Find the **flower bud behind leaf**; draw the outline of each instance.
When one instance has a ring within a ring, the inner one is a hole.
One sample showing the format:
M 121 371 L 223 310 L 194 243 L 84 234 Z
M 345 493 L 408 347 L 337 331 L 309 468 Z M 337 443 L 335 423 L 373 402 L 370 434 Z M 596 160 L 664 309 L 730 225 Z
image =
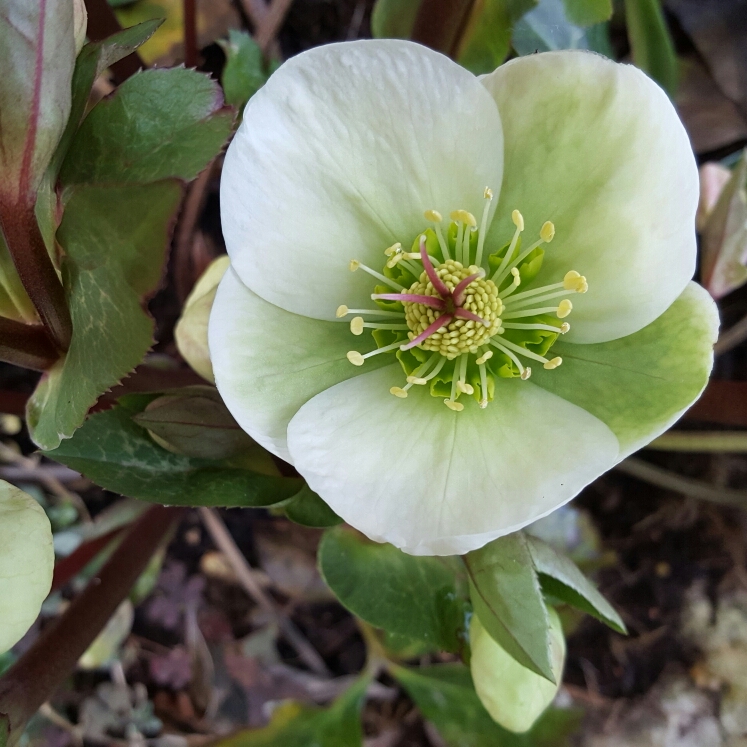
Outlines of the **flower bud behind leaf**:
M 209 265 L 196 284 L 186 301 L 180 318 L 175 329 L 175 338 L 180 354 L 198 374 L 214 384 L 214 377 L 209 355 L 207 336 L 207 325 L 218 285 L 230 264 L 229 256 L 225 255 L 216 259 Z
M 84 0 L 73 0 L 73 25 L 75 44 L 75 55 L 79 54 L 86 40 L 87 24 L 87 12 Z
M 548 607 L 552 668 L 557 684 L 553 684 L 548 680 L 524 667 L 506 652 L 487 632 L 477 616 L 473 614 L 470 625 L 471 659 L 470 666 L 475 689 L 481 701 L 493 719 L 504 728 L 517 733 L 527 732 L 553 700 L 561 683 L 566 650 L 565 640 L 558 615 L 552 607 Z
M 252 439 L 244 433 L 225 407 L 216 390 L 207 386 L 186 387 L 182 392 L 161 396 L 151 402 L 144 411 L 134 417 L 135 422 L 146 429 L 157 443 L 167 450 L 194 458 L 223 459 L 234 457 L 250 449 L 255 445 Z

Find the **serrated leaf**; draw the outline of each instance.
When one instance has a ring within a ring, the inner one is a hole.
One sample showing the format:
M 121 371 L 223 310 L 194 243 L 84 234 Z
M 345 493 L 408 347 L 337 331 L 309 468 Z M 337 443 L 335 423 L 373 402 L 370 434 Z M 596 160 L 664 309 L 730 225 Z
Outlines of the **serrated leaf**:
M 377 0 L 371 15 L 371 30 L 374 38 L 393 38 L 406 39 L 410 38 L 421 0 Z
M 302 483 L 300 479 L 269 476 L 206 459 L 197 459 L 175 454 L 159 446 L 132 418 L 144 409 L 154 395 L 124 397 L 113 409 L 92 415 L 72 438 L 61 443 L 58 448 L 45 452 L 49 458 L 75 469 L 105 489 L 148 502 L 187 506 L 240 506 L 247 507 L 268 506 L 281 502 L 298 493 Z
M 627 633 L 623 620 L 614 609 L 570 559 L 558 552 L 545 542 L 536 537 L 524 535 L 536 570 L 539 575 L 543 591 L 595 617 L 620 633 Z
M 540 0 L 539 4 L 516 23 L 513 30 L 512 45 L 519 55 L 526 55 L 538 52 L 566 49 L 590 49 L 614 59 L 614 53 L 611 47 L 607 23 L 598 24 L 585 29 L 569 20 L 563 0 Z
M 250 98 L 264 85 L 268 77 L 262 52 L 256 41 L 247 32 L 231 29 L 229 33 L 228 41 L 218 41 L 226 56 L 226 61 L 221 79 L 226 101 L 230 105 L 241 110 Z
M 679 75 L 679 66 L 672 39 L 665 21 L 660 0 L 625 0 L 625 7 L 627 30 L 634 64 L 645 72 L 658 83 L 672 97 L 676 94 Z
M 434 644 L 445 651 L 458 652 L 464 647 L 465 601 L 461 582 L 457 574 L 458 566 L 454 559 L 407 555 L 391 545 L 372 542 L 353 530 L 339 527 L 326 531 L 319 548 L 318 559 L 320 571 L 326 582 L 343 606 L 367 622 L 388 632 Z
M 366 675 L 359 679 L 328 708 L 324 709 L 310 707 L 294 702 L 286 702 L 275 709 L 270 724 L 262 729 L 246 730 L 211 743 L 216 747 L 360 747 L 363 738 L 360 715 L 370 677 Z
M 3 51 L 3 73 L 0 77 L 0 210 L 5 211 L 20 203 L 33 205 L 36 192 L 64 129 L 71 106 L 70 86 L 75 60 L 72 2 L 30 2 L 26 0 L 0 0 L 0 47 Z
M 42 604 L 50 589 L 54 564 L 53 540 L 50 523 L 39 503 L 26 493 L 4 481 L 0 481 L 0 653 L 6 652 L 26 633 L 38 615 Z
M 104 188 L 82 187 L 75 190 L 68 202 L 57 237 L 65 252 L 62 269 L 63 279 L 73 323 L 73 335 L 69 352 L 43 378 L 29 402 L 27 412 L 32 437 L 42 449 L 55 449 L 62 439 L 71 437 L 100 395 L 116 384 L 142 361 L 153 340 L 153 322 L 141 307 L 140 296 L 153 290 L 160 276 L 172 220 L 181 196 L 181 187 L 174 180 L 132 188 Z
M 571 735 L 577 732 L 583 714 L 577 710 L 549 709 L 527 734 L 515 734 L 506 730 L 493 721 L 476 694 L 469 670 L 461 664 L 444 664 L 418 669 L 390 666 L 390 672 L 402 685 L 420 709 L 424 717 L 435 725 L 448 747 L 569 747 Z
M 315 493 L 306 485 L 300 490 L 283 509 L 287 517 L 292 521 L 301 525 L 316 528 L 324 528 L 334 526 L 342 523 L 342 519 Z
M 613 11 L 612 0 L 563 0 L 565 7 L 566 14 L 570 22 L 581 27 L 586 27 L 609 20 Z
M 490 635 L 512 656 L 522 665 L 554 682 L 550 648 L 548 615 L 525 536 L 518 532 L 497 539 L 479 550 L 470 553 L 464 557 L 470 579 L 471 597 L 475 612 Z
M 217 83 L 204 74 L 182 68 L 144 70 L 130 77 L 109 97 L 99 102 L 83 121 L 74 138 L 62 166 L 59 179 L 65 184 L 98 183 L 139 184 L 175 177 L 187 180 L 194 178 L 220 150 L 232 130 L 234 115 L 232 110 L 223 108 L 223 96 Z
M 123 30 L 99 42 L 90 42 L 83 47 L 76 60 L 72 81 L 72 101 L 69 118 L 51 164 L 51 180 L 54 181 L 83 116 L 95 80 L 105 69 L 134 51 L 151 36 L 161 24 L 161 20 L 151 20 Z

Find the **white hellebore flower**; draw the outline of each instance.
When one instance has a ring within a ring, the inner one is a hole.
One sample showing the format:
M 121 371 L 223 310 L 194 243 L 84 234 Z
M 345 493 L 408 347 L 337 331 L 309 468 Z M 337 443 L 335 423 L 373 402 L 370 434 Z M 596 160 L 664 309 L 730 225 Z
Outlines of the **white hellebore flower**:
M 374 540 L 387 541 L 412 554 L 463 554 L 530 523 L 564 504 L 600 474 L 669 427 L 701 392 L 710 370 L 718 319 L 711 299 L 690 281 L 695 263 L 694 218 L 698 200 L 698 173 L 686 134 L 666 94 L 639 70 L 584 51 L 553 52 L 516 59 L 479 79 L 444 56 L 410 42 L 380 39 L 315 48 L 286 62 L 251 100 L 225 160 L 221 192 L 223 229 L 232 265 L 219 286 L 209 325 L 209 344 L 217 387 L 238 423 L 258 442 L 293 465 L 341 517 Z

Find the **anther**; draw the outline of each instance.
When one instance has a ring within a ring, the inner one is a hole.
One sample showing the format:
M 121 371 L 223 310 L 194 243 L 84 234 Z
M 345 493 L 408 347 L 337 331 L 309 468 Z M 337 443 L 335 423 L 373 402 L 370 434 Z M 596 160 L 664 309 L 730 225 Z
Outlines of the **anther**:
M 365 360 L 362 354 L 357 351 L 349 351 L 346 356 L 350 363 L 357 366 L 362 366 Z
M 565 322 L 561 325 L 560 329 L 560 333 L 562 334 L 566 334 L 570 329 L 570 324 L 566 322 Z
M 484 352 L 482 356 L 476 360 L 476 365 L 482 365 L 488 361 L 489 359 L 493 357 L 493 351 L 489 351 Z
M 471 395 L 475 392 L 473 386 L 467 383 L 459 381 L 457 385 L 457 390 L 462 393 L 469 395 Z
M 364 320 L 361 316 L 357 316 L 352 319 L 350 323 L 350 331 L 355 335 L 360 335 L 363 333 L 364 325 Z
M 451 220 L 463 223 L 471 228 L 475 228 L 477 224 L 475 217 L 470 213 L 465 210 L 462 209 L 453 211 L 450 215 Z
M 349 263 L 349 271 L 354 272 L 359 269 L 361 265 L 360 261 L 353 259 L 351 259 Z
M 561 319 L 567 317 L 571 313 L 573 306 L 571 301 L 567 299 L 563 299 L 560 303 L 557 308 L 557 317 Z
M 486 186 L 484 190 L 484 199 L 488 200 L 492 200 L 494 195 L 493 190 Z
M 397 397 L 402 399 L 407 398 L 408 394 L 407 391 L 402 388 L 394 386 L 389 389 L 390 393 Z
M 512 221 L 519 231 L 521 233 L 524 229 L 524 221 L 523 217 L 521 213 L 518 209 L 512 210 Z
M 349 310 L 347 306 L 345 305 L 339 305 L 336 311 L 336 317 L 339 318 L 346 316 Z
M 553 223 L 547 220 L 543 225 L 540 231 L 540 236 L 544 242 L 549 243 L 553 240 L 555 233 L 555 228 Z
M 435 210 L 425 210 L 424 215 L 425 219 L 431 222 L 436 223 L 441 223 L 443 219 L 441 214 Z
M 427 385 L 428 379 L 411 375 L 406 378 L 408 384 L 419 385 Z
M 531 367 L 527 367 L 521 372 L 520 377 L 521 380 L 526 380 L 530 378 L 532 371 Z
M 588 284 L 585 277 L 573 270 L 571 270 L 564 276 L 563 287 L 567 290 L 573 290 L 579 293 L 585 293 L 588 289 Z
M 396 242 L 396 243 L 386 249 L 385 249 L 384 253 L 387 257 L 391 257 L 393 254 L 398 253 L 401 249 L 401 242 Z
M 548 370 L 552 370 L 558 367 L 562 364 L 562 357 L 555 357 L 544 364 L 544 368 Z
M 456 401 L 451 400 L 446 398 L 443 403 L 450 409 L 456 412 L 460 412 L 464 409 L 464 405 Z

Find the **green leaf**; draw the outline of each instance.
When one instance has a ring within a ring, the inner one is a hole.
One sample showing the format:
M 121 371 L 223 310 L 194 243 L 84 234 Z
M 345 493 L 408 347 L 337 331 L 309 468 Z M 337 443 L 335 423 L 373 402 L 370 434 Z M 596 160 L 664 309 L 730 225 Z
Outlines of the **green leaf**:
M 0 131 L 0 208 L 3 212 L 20 203 L 34 205 L 36 192 L 64 129 L 70 111 L 71 99 L 70 88 L 75 60 L 72 2 L 30 2 L 26 0 L 0 0 L 0 47 L 3 51 L 3 73 L 0 77 L 0 110 L 3 116 Z
M 391 545 L 372 542 L 356 532 L 339 526 L 326 532 L 319 547 L 318 558 L 320 570 L 326 582 L 342 604 L 353 613 L 372 625 L 402 636 L 434 644 L 445 651 L 458 652 L 464 649 L 465 601 L 453 559 L 407 555 Z
M 85 111 L 94 82 L 99 75 L 110 66 L 134 51 L 149 38 L 153 35 L 162 22 L 161 20 L 151 20 L 121 31 L 99 42 L 90 42 L 83 47 L 76 60 L 72 81 L 72 101 L 70 115 L 65 130 L 52 160 L 51 169 L 52 182 L 55 180 Z
M 457 61 L 469 70 L 477 75 L 491 72 L 504 62 L 510 47 L 512 27 L 522 16 L 536 6 L 538 0 L 484 0 L 484 2 L 475 4 L 457 53 Z
M 335 526 L 341 523 L 342 519 L 315 493 L 306 484 L 293 499 L 283 508 L 287 517 L 294 522 L 305 526 L 319 528 Z
M 407 39 L 411 37 L 414 24 L 420 5 L 420 0 L 377 0 L 371 15 L 371 30 L 374 38 L 392 38 Z
M 301 483 L 299 479 L 273 477 L 207 460 L 187 457 L 167 451 L 153 441 L 144 429 L 134 423 L 132 417 L 141 412 L 152 399 L 153 395 L 124 397 L 115 408 L 91 416 L 72 438 L 64 442 L 56 449 L 44 452 L 49 458 L 77 470 L 105 489 L 142 500 L 173 505 L 198 506 L 236 506 L 253 507 L 274 505 L 298 493 Z
M 64 184 L 97 183 L 141 184 L 171 177 L 188 180 L 194 178 L 220 150 L 231 131 L 234 117 L 232 110 L 222 109 L 223 99 L 219 86 L 207 76 L 184 68 L 145 70 L 129 78 L 109 97 L 99 102 L 83 121 L 74 138 L 61 169 L 60 178 Z
M 563 0 L 566 14 L 571 23 L 583 27 L 589 26 L 609 20 L 613 11 L 612 0 Z
M 471 597 L 475 612 L 490 635 L 512 656 L 522 665 L 554 683 L 550 648 L 548 615 L 525 536 L 518 532 L 497 539 L 484 547 L 465 556 L 465 563 L 470 577 Z
M 512 44 L 517 53 L 523 56 L 538 52 L 565 49 L 590 49 L 614 59 L 614 52 L 611 47 L 607 23 L 598 24 L 586 29 L 571 22 L 568 18 L 563 0 L 540 0 L 538 6 L 529 12 L 516 23 L 513 30 Z
M 366 675 L 360 678 L 327 709 L 308 707 L 292 701 L 286 702 L 275 709 L 270 724 L 262 729 L 250 729 L 211 743 L 216 747 L 360 747 L 363 738 L 360 715 L 370 677 Z
M 535 569 L 539 575 L 543 591 L 548 594 L 595 617 L 620 633 L 627 633 L 623 620 L 614 609 L 570 559 L 556 551 L 548 544 L 536 537 L 526 535 L 525 537 Z
M 6 652 L 26 633 L 38 615 L 42 604 L 50 589 L 54 565 L 53 541 L 50 523 L 39 503 L 26 493 L 4 481 L 0 481 L 0 653 Z
M 226 56 L 226 62 L 221 79 L 226 101 L 230 105 L 241 110 L 247 102 L 264 84 L 267 80 L 268 76 L 265 66 L 262 52 L 259 46 L 249 33 L 232 29 L 229 33 L 228 41 L 218 41 Z
M 85 186 L 73 190 L 56 237 L 65 251 L 62 274 L 73 323 L 73 339 L 67 355 L 48 372 L 29 401 L 27 414 L 32 437 L 42 449 L 52 449 L 75 431 L 99 396 L 117 383 L 140 363 L 153 341 L 153 322 L 141 308 L 140 297 L 154 289 L 159 279 L 170 232 L 170 225 L 181 196 L 181 186 L 172 180 L 134 188 Z
M 475 691 L 469 670 L 461 664 L 446 664 L 417 669 L 412 669 L 391 665 L 390 672 L 402 685 L 427 719 L 435 725 L 448 747 L 570 747 L 570 736 L 575 733 L 580 725 L 582 713 L 576 710 L 549 709 L 527 734 L 513 734 L 494 722 L 481 703 Z
M 625 6 L 627 29 L 634 63 L 662 86 L 672 98 L 677 90 L 679 74 L 678 63 L 673 42 L 665 21 L 660 0 L 625 0 Z

